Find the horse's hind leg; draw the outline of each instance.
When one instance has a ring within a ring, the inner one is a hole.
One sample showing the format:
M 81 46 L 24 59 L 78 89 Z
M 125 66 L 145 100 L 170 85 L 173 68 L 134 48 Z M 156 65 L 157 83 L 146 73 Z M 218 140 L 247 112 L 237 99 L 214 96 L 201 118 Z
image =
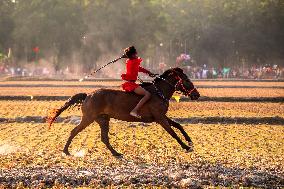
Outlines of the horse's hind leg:
M 63 151 L 66 155 L 70 155 L 69 150 L 68 152 L 69 145 L 70 145 L 73 138 L 80 132 L 93 122 L 94 120 L 89 117 L 83 115 L 81 119 L 81 122 L 72 130 L 68 139 L 66 143 Z
M 103 115 L 99 116 L 96 120 L 96 122 L 100 125 L 101 131 L 101 139 L 102 141 L 110 151 L 111 151 L 112 155 L 116 156 L 120 156 L 123 154 L 118 153 L 111 145 L 109 141 L 108 132 L 109 134 L 109 123 L 110 119 L 108 115 Z

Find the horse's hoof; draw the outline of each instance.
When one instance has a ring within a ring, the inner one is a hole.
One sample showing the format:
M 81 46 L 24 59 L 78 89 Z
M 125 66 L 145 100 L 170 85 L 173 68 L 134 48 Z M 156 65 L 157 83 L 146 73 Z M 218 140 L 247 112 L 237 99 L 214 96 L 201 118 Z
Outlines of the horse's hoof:
M 192 152 L 193 151 L 193 147 L 191 146 L 186 146 L 183 148 L 187 151 L 185 152 Z
M 187 149 L 186 150 L 187 154 L 189 152 L 193 152 L 194 151 L 192 147 L 191 147 Z
M 122 158 L 123 156 L 124 155 L 120 153 L 116 153 L 112 155 L 117 158 Z
M 191 148 L 193 148 L 193 142 L 188 142 L 188 146 Z
M 70 155 L 69 151 L 63 151 L 63 152 L 66 156 L 70 156 L 71 154 Z

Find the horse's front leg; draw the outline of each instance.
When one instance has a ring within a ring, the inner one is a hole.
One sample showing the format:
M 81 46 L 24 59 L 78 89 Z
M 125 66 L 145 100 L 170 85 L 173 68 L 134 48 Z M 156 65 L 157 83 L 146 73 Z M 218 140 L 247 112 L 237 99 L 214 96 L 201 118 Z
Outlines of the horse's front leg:
M 167 121 L 168 121 L 170 125 L 180 130 L 181 134 L 182 133 L 189 145 L 189 146 L 193 146 L 193 143 L 191 139 L 183 128 L 180 124 L 174 121 L 167 117 Z
M 187 146 L 178 136 L 173 129 L 172 129 L 170 124 L 169 121 L 168 121 L 166 116 L 162 116 L 164 117 L 158 119 L 157 123 L 161 124 L 162 127 L 180 144 L 182 148 L 188 151 L 192 151 L 191 147 Z

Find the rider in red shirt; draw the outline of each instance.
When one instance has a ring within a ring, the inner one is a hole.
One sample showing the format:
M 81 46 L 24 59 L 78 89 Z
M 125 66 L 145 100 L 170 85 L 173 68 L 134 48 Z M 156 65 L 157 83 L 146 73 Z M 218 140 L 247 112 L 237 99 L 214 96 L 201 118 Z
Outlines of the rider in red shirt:
M 136 81 L 138 76 L 138 72 L 142 72 L 147 74 L 152 77 L 155 77 L 155 74 L 152 73 L 144 68 L 141 67 L 140 64 L 143 60 L 141 58 L 137 56 L 137 52 L 134 46 L 130 46 L 132 47 L 129 47 L 124 50 L 125 54 L 128 59 L 126 61 L 126 73 L 121 75 L 121 78 L 126 81 L 126 82 L 122 84 L 122 87 L 124 91 L 130 92 L 134 92 L 139 95 L 142 95 L 143 97 L 136 106 L 129 114 L 135 117 L 140 118 L 142 117 L 138 114 L 138 112 L 143 105 L 150 99 L 151 95 L 149 92 L 137 84 Z

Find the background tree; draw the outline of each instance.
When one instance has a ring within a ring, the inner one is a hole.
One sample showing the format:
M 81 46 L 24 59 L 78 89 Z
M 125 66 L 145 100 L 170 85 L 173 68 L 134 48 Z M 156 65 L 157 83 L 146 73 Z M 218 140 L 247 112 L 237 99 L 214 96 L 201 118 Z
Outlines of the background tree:
M 18 0 L 16 3 L 16 7 L 15 18 L 16 26 L 14 33 L 15 40 L 20 44 L 17 49 L 18 54 L 18 58 L 22 58 L 24 52 L 26 56 L 35 46 L 40 47 L 43 56 L 50 56 L 54 60 L 54 64 L 58 67 L 66 60 L 70 61 L 71 55 L 74 51 L 78 51 L 81 46 L 81 40 L 87 28 L 83 19 L 83 10 L 77 1 L 61 0 L 31 0 L 33 1 Z
M 164 61 L 170 66 L 174 66 L 176 57 L 183 53 L 189 53 L 197 65 L 207 64 L 217 66 L 240 66 L 243 60 L 249 65 L 259 65 L 267 63 L 274 64 L 283 64 L 284 52 L 284 2 L 280 0 L 186 0 L 154 0 L 148 1 L 138 0 L 30 0 L 1 0 L 0 5 L 0 52 L 7 52 L 9 47 L 13 48 L 16 63 L 32 61 L 32 48 L 39 47 L 40 51 L 39 57 L 51 60 L 57 68 L 73 64 L 81 64 L 87 71 L 95 66 L 100 57 L 111 55 L 120 55 L 122 49 L 130 45 L 136 45 L 144 59 L 148 59 L 154 68 L 160 61 Z
M 13 3 L 9 0 L 3 0 L 1 1 L 0 2 L 0 53 L 3 54 L 8 54 L 8 49 L 12 47 L 13 41 L 12 37 L 12 33 L 15 27 L 14 22 L 12 15 L 14 10 L 14 3 Z

